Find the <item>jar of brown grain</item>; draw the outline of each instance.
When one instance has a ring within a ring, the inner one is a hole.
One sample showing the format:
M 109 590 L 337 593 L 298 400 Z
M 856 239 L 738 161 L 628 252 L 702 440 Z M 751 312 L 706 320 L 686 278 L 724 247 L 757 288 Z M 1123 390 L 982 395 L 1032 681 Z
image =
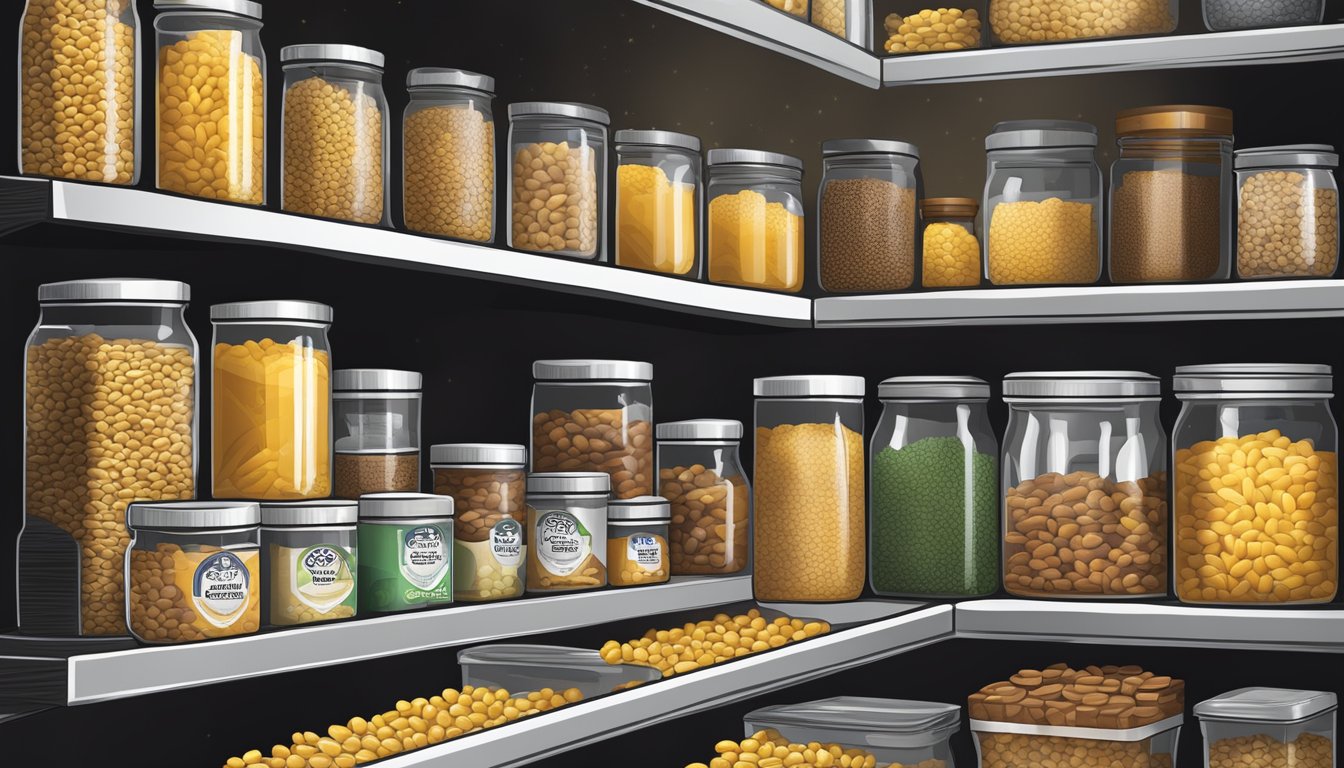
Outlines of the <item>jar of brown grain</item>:
M 828 292 L 894 292 L 913 287 L 922 245 L 918 236 L 918 200 L 922 193 L 918 147 L 898 140 L 842 139 L 823 142 L 824 174 L 819 193 L 819 275 L 821 287 Z

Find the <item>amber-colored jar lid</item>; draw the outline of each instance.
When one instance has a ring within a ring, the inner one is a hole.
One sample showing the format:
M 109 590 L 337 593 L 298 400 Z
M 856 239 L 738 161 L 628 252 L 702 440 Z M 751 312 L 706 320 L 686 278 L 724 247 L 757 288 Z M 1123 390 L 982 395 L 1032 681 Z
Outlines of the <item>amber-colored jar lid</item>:
M 972 218 L 977 215 L 979 204 L 977 200 L 971 198 L 955 197 L 946 197 L 942 198 L 925 198 L 920 202 L 921 213 L 925 219 L 959 219 Z
M 1116 131 L 1118 137 L 1138 136 L 1165 137 L 1196 137 L 1231 136 L 1233 132 L 1233 113 L 1229 108 L 1195 105 L 1161 105 L 1123 110 L 1116 117 Z

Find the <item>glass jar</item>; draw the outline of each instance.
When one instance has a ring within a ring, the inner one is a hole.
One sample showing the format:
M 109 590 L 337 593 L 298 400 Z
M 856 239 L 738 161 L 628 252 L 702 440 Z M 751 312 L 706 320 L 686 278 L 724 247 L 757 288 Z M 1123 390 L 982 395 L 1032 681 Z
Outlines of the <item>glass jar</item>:
M 20 623 L 25 633 L 64 636 L 124 636 L 123 562 L 131 536 L 125 520 L 129 500 L 155 501 L 194 498 L 197 455 L 197 343 L 183 316 L 191 289 L 177 281 L 138 279 L 93 279 L 46 284 L 39 287 L 40 316 L 25 346 L 25 520 L 19 541 Z M 153 472 L 127 464 L 127 445 L 152 454 Z
M 493 243 L 495 196 L 495 129 L 491 104 L 496 83 L 492 77 L 463 70 L 423 67 L 410 70 L 407 76 L 408 103 L 403 116 L 403 221 L 408 230 L 484 243 Z
M 289 626 L 355 617 L 357 610 L 357 536 L 358 504 L 354 501 L 323 500 L 317 501 L 266 503 L 260 505 L 261 525 L 261 616 L 269 626 Z
M 285 46 L 281 51 L 284 85 L 282 132 L 282 207 L 284 211 L 366 224 L 389 224 L 388 186 L 385 182 L 389 160 L 388 107 L 382 85 L 384 54 L 352 45 L 313 44 Z
M 526 527 L 526 478 L 527 452 L 525 446 L 509 444 L 439 444 L 431 447 L 431 457 L 435 493 L 453 497 L 456 511 L 454 534 L 455 600 L 477 602 L 512 598 L 523 595 L 527 552 Z
M 362 612 L 392 613 L 451 604 L 453 600 L 453 550 L 454 500 L 448 496 L 414 493 L 382 493 L 365 495 L 359 501 L 358 543 L 359 547 L 358 578 L 358 602 Z
M 685 134 L 667 131 L 622 130 L 615 133 L 616 165 L 616 264 L 620 266 L 699 280 L 700 266 L 697 254 L 700 244 L 701 159 L 699 138 Z
M 886 38 L 883 48 L 887 54 L 900 54 L 963 50 L 979 48 L 985 41 L 981 24 L 985 17 L 985 0 L 962 0 L 953 7 L 930 7 L 929 3 L 912 0 L 904 0 L 898 5 L 899 11 L 887 15 L 884 24 Z
M 533 543 L 527 550 L 526 592 L 531 593 L 549 593 L 599 588 L 607 585 L 607 507 L 611 478 L 602 472 L 558 472 L 527 475 L 527 540 Z
M 1228 278 L 1230 271 L 1232 243 L 1232 112 L 1224 108 L 1181 105 L 1138 108 L 1120 112 L 1115 123 L 1120 153 L 1111 170 L 1110 220 L 1110 279 L 1117 283 L 1185 282 Z
M 332 307 L 309 301 L 279 300 L 228 303 L 210 307 L 214 334 L 212 366 L 212 476 L 214 497 L 265 500 L 324 498 L 331 493 L 331 353 L 327 335 L 333 315 Z
M 917 768 L 955 768 L 950 739 L 959 729 L 961 706 L 951 704 L 905 700 L 842 696 L 805 703 L 769 706 L 751 712 L 743 718 L 746 737 L 778 743 L 808 744 L 812 742 L 838 745 L 853 758 L 852 765 L 895 765 Z
M 917 237 L 918 200 L 923 194 L 918 148 L 903 141 L 840 139 L 822 143 L 824 171 L 819 193 L 818 271 L 821 289 L 834 293 L 905 291 L 913 285 L 922 244 Z
M 1307 26 L 1321 24 L 1326 10 L 1326 0 L 1202 0 L 1202 13 L 1205 26 L 1212 32 L 1275 27 Z
M 1259 768 L 1263 766 L 1280 766 L 1284 768 L 1328 768 L 1334 764 L 1336 713 L 1339 700 L 1335 692 L 1252 687 L 1233 690 L 1198 703 L 1193 710 L 1200 723 L 1204 744 L 1204 768 Z
M 872 11 L 871 3 L 866 0 L 812 0 L 810 12 L 811 23 L 868 51 L 871 44 Z
M 750 564 L 750 521 L 752 504 L 751 489 L 739 456 L 743 425 L 735 420 L 699 419 L 658 424 L 656 429 L 659 478 L 658 494 L 669 501 L 671 514 L 669 543 L 672 575 L 721 575 L 743 572 Z
M 24 174 L 128 185 L 138 182 L 140 136 L 135 127 L 139 100 L 138 37 L 139 18 L 134 0 L 109 0 L 73 4 L 58 0 L 27 0 L 20 32 L 19 49 L 19 167 Z M 81 40 L 96 40 L 100 45 L 79 44 Z
M 569 360 L 540 360 L 533 363 L 532 421 L 530 451 L 533 472 L 602 472 L 610 474 L 612 497 L 620 499 L 648 495 L 654 490 L 652 385 L 653 371 L 651 363 L 619 360 L 573 359 Z
M 1337 426 L 1328 403 L 1333 394 L 1330 365 L 1280 364 L 1220 364 L 1177 367 L 1173 387 L 1183 406 L 1174 431 L 1175 571 L 1176 597 L 1186 603 L 1322 603 L 1334 600 L 1339 579 Z
M 1167 595 L 1167 438 L 1159 418 L 1160 380 L 1136 370 L 1011 373 L 1004 380 L 1004 400 L 1009 406 L 1009 419 L 1003 446 L 1002 477 L 1004 493 L 1003 538 L 1004 589 L 1013 595 L 1061 598 L 1130 598 Z
M 607 550 L 608 584 L 613 587 L 637 586 L 667 582 L 670 576 L 669 533 L 671 514 L 669 501 L 660 496 L 643 496 L 630 499 L 609 501 L 607 512 Z
M 421 373 L 388 369 L 345 369 L 335 371 L 332 384 L 334 473 L 334 496 L 347 499 L 356 499 L 365 494 L 385 492 L 419 492 L 420 485 Z
M 255 633 L 261 627 L 259 530 L 260 512 L 257 503 L 232 501 L 224 502 L 185 501 L 181 502 L 132 502 L 126 514 L 133 535 L 124 568 L 126 591 L 124 610 L 131 634 L 142 643 L 173 644 Z
M 995 285 L 1092 284 L 1101 276 L 1102 189 L 1101 173 L 1094 156 L 1097 143 L 1097 128 L 1084 122 L 1039 120 L 998 123 L 985 142 L 987 153 L 987 177 L 983 207 L 986 237 L 985 258 L 988 279 Z
M 157 52 L 157 187 L 162 190 L 211 199 L 260 205 L 265 202 L 266 62 L 260 38 L 262 11 L 260 3 L 243 0 L 155 0 L 154 7 L 160 11 L 154 22 Z
M 1331 277 L 1336 272 L 1340 250 L 1340 228 L 1339 195 L 1334 173 L 1339 164 L 1339 156 L 1330 145 L 1289 145 L 1235 151 L 1234 163 L 1238 193 L 1237 272 L 1240 278 Z
M 998 485 L 998 445 L 987 415 L 988 383 L 973 377 L 920 377 L 889 378 L 878 386 L 883 408 L 870 448 L 869 570 L 871 586 L 876 594 L 930 597 L 976 597 L 996 592 L 999 584 Z
M 923 221 L 922 274 L 922 287 L 930 288 L 979 287 L 984 271 L 981 259 L 981 248 L 975 226 L 975 220 L 979 211 L 979 202 L 970 198 L 927 198 L 920 201 L 921 217 Z
M 797 158 L 777 153 L 738 149 L 711 149 L 708 154 L 708 242 L 707 247 L 708 275 L 710 282 L 796 293 L 802 288 L 804 252 L 802 190 L 803 162 Z
M 1088 39 L 1161 35 L 1176 31 L 1179 19 L 1179 0 L 1092 0 L 1084 4 L 1074 0 L 989 0 L 989 21 L 994 43 L 1004 45 L 1067 42 Z
M 611 118 L 605 110 L 586 104 L 555 102 L 524 102 L 509 105 L 510 131 L 509 135 L 511 223 L 508 245 L 519 250 L 546 252 L 605 263 L 607 130 Z
M 760 0 L 777 9 L 795 16 L 806 18 L 808 16 L 809 6 L 808 0 Z
M 512 643 L 499 643 L 472 647 L 457 652 L 457 660 L 463 686 L 490 689 L 506 689 L 514 698 L 545 689 L 562 692 L 575 687 L 585 700 L 662 679 L 660 670 L 647 664 L 631 663 L 608 663 L 596 649 Z
M 814 375 L 755 378 L 755 431 L 754 592 L 757 600 L 780 602 L 848 601 L 858 597 L 865 583 L 865 533 L 863 417 L 864 379 L 853 376 Z

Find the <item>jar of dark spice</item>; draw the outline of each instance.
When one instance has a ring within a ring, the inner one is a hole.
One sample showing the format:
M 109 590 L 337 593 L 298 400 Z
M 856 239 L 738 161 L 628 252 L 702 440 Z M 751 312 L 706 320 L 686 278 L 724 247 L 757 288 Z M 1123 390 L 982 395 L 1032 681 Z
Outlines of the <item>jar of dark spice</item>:
M 420 425 L 421 373 L 384 369 L 348 369 L 335 371 L 333 379 L 335 476 L 335 497 L 356 499 L 365 494 L 392 492 L 418 492 L 420 487 Z
M 831 292 L 889 292 L 909 289 L 914 283 L 921 243 L 917 237 L 918 201 L 922 191 L 918 147 L 901 141 L 857 139 L 842 139 L 823 142 L 824 175 L 820 188 L 819 276 L 822 289 Z

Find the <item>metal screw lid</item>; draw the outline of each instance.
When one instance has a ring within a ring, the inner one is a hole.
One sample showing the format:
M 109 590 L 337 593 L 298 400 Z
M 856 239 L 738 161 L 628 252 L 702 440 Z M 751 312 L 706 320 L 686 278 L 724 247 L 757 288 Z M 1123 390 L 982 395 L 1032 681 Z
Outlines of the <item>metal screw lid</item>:
M 700 152 L 701 144 L 699 137 L 684 133 L 660 130 L 649 130 L 621 129 L 614 134 L 614 143 L 621 145 L 633 145 L 680 148 L 694 152 Z
M 865 382 L 863 377 L 843 375 L 793 375 L 756 378 L 753 385 L 753 394 L 758 397 L 827 397 L 860 398 L 865 395 Z
M 822 157 L 856 154 L 896 154 L 908 156 L 918 159 L 920 154 L 917 146 L 907 142 L 895 140 L 873 139 L 833 139 L 822 142 Z
M 162 502 L 132 502 L 127 509 L 127 524 L 133 528 L 162 529 L 218 529 L 257 526 L 260 522 L 260 510 L 257 502 L 241 501 L 166 501 Z
M 410 70 L 407 75 L 406 84 L 408 89 L 439 87 L 459 87 L 480 91 L 493 96 L 495 89 L 495 81 L 493 77 L 461 69 L 433 67 L 418 67 Z
M 889 378 L 879 384 L 878 395 L 881 400 L 937 400 L 941 399 L 952 400 L 987 399 L 991 393 L 988 383 L 981 379 L 969 376 L 905 376 Z
M 374 67 L 381 70 L 385 63 L 385 57 L 381 52 L 360 46 L 345 44 L 301 44 L 285 46 L 281 50 L 281 63 L 294 62 L 344 62 Z
M 1116 137 L 1204 137 L 1231 136 L 1233 132 L 1233 112 L 1229 109 L 1214 106 L 1192 105 L 1158 105 L 1124 110 L 1118 113 L 1116 119 Z
M 352 500 L 327 499 L 292 502 L 260 502 L 261 525 L 266 526 L 351 525 L 357 522 L 359 514 L 359 504 Z
M 1089 371 L 1055 371 L 1011 373 L 1004 377 L 1003 388 L 1005 401 L 1011 398 L 1154 398 L 1161 395 L 1161 383 L 1157 376 L 1138 371 L 1117 371 L 1093 370 Z
M 741 164 L 752 165 L 772 165 L 802 171 L 804 167 L 803 161 L 796 157 L 780 153 L 750 149 L 729 148 L 725 149 L 710 149 L 707 155 L 707 162 L 708 166 Z
M 157 10 L 204 10 L 219 11 L 252 18 L 262 20 L 262 7 L 260 3 L 249 0 L 154 0 L 153 7 Z
M 1241 149 L 1234 152 L 1234 169 L 1269 168 L 1292 166 L 1313 166 L 1335 168 L 1339 166 L 1339 156 L 1332 145 L 1322 144 L 1297 144 Z
M 1293 364 L 1243 363 L 1238 364 L 1215 364 L 1180 366 L 1176 368 L 1173 380 L 1173 388 L 1178 398 L 1184 399 L 1218 395 L 1234 398 L 1249 394 L 1279 395 L 1302 394 L 1333 396 L 1332 367 L 1324 364 Z
M 316 302 L 301 300 L 265 300 L 227 303 L 212 305 L 210 311 L 211 321 L 225 321 L 262 320 L 316 322 L 328 324 L 332 322 L 334 311 L 330 306 Z
M 1214 720 L 1288 723 L 1308 719 L 1336 709 L 1338 705 L 1338 697 L 1334 692 L 1258 687 L 1247 687 L 1227 692 L 1196 704 L 1192 711 L 1200 718 Z
M 416 518 L 441 518 L 448 519 L 454 517 L 454 499 L 450 496 L 419 493 L 378 493 L 362 495 L 359 500 L 359 519 Z
M 527 478 L 527 494 L 548 494 L 552 495 L 569 494 L 607 495 L 610 491 L 610 477 L 607 473 L 576 472 L 559 472 L 555 473 L 539 473 L 529 474 Z
M 461 443 L 455 444 L 436 444 L 431 446 L 431 465 L 488 465 L 492 464 L 522 466 L 527 462 L 527 451 L 524 445 L 515 444 Z
M 607 515 L 608 521 L 670 521 L 671 515 L 670 504 L 666 498 L 659 496 L 641 496 L 627 499 L 612 500 L 608 502 Z
M 391 369 L 339 369 L 333 372 L 332 387 L 334 392 L 349 391 L 419 392 L 422 388 L 422 376 L 419 372 Z
M 1062 147 L 1096 147 L 1098 143 L 1097 128 L 1087 122 L 1056 120 L 1025 120 L 1021 121 L 1007 121 L 996 124 L 985 140 L 986 150 Z
M 744 430 L 741 421 L 724 419 L 696 419 L 656 424 L 655 433 L 657 440 L 725 440 L 734 441 L 741 440 Z
M 653 367 L 651 363 L 638 361 L 594 359 L 553 359 L 534 361 L 533 366 L 533 378 L 540 381 L 582 380 L 653 381 Z
M 190 286 L 180 281 L 137 278 L 94 278 L 42 284 L 38 290 L 39 303 L 73 302 L 158 302 L 187 303 L 190 298 Z
M 533 116 L 551 116 L 570 117 L 600 124 L 606 126 L 610 124 L 610 116 L 606 110 L 596 106 L 575 102 L 559 102 L 532 101 L 509 104 L 508 115 L 510 119 Z
M 966 219 L 973 218 L 977 215 L 979 208 L 979 201 L 971 198 L 946 197 L 944 198 L 926 198 L 920 201 L 921 215 L 926 219 Z

